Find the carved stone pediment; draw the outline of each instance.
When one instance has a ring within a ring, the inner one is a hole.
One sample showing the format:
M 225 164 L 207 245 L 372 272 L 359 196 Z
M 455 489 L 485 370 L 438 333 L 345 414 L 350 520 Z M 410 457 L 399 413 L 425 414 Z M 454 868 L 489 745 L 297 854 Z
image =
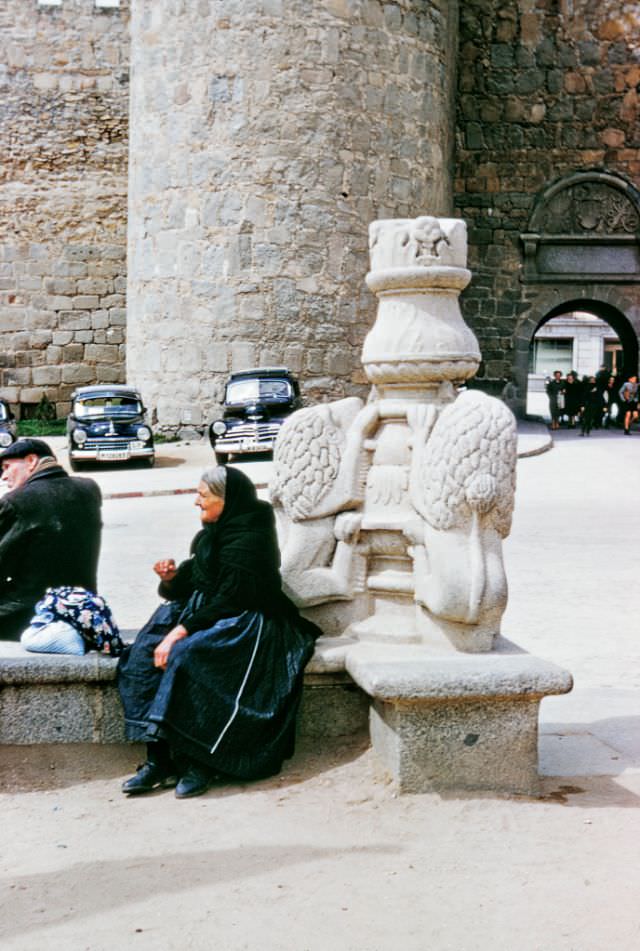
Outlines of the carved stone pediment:
M 541 195 L 532 214 L 527 232 L 520 235 L 524 248 L 524 268 L 523 279 L 524 283 L 589 281 L 624 282 L 640 282 L 640 194 L 627 181 L 605 172 L 591 171 L 569 176 L 552 185 Z

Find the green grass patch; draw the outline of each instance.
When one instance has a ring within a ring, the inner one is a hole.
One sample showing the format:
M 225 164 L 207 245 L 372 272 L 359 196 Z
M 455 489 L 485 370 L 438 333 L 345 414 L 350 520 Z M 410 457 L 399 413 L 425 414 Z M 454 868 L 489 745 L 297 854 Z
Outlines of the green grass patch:
M 66 431 L 66 419 L 45 420 L 31 419 L 29 420 L 22 420 L 17 422 L 17 428 L 18 436 L 27 437 L 38 437 L 64 435 Z

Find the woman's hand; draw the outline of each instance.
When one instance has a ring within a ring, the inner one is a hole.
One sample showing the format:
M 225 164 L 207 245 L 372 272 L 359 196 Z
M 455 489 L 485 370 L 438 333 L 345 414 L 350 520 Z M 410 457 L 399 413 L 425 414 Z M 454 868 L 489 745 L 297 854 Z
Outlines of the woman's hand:
M 163 559 L 156 562 L 153 567 L 154 572 L 160 577 L 163 582 L 169 582 L 173 580 L 177 573 L 177 568 L 174 559 Z
M 187 631 L 182 625 L 178 625 L 171 630 L 167 634 L 154 650 L 154 666 L 165 669 L 168 662 L 170 652 L 174 644 L 188 635 Z

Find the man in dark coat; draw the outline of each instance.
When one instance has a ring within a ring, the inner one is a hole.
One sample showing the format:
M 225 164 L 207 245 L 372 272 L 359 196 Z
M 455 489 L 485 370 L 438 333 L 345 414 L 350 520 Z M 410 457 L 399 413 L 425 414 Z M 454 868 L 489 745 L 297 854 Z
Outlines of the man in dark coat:
M 97 592 L 97 567 L 101 537 L 101 494 L 98 485 L 91 479 L 71 478 L 59 464 L 47 443 L 38 439 L 22 438 L 0 453 L 1 476 L 11 490 L 0 498 L 0 640 L 18 640 L 31 619 L 36 602 L 43 596 L 47 587 L 62 586 L 81 586 L 93 592 Z

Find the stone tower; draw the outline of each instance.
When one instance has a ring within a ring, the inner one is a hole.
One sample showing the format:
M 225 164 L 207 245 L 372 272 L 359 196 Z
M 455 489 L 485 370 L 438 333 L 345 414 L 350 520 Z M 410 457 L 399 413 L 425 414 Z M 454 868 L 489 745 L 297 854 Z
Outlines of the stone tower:
M 357 0 L 138 0 L 132 4 L 128 286 L 128 380 L 140 386 L 161 427 L 203 422 L 215 409 L 226 373 L 258 364 L 285 364 L 300 375 L 303 391 L 317 399 L 366 391 L 359 356 L 365 333 L 374 319 L 374 300 L 363 286 L 367 265 L 366 229 L 372 219 L 451 213 L 453 106 L 458 14 L 456 2 Z

